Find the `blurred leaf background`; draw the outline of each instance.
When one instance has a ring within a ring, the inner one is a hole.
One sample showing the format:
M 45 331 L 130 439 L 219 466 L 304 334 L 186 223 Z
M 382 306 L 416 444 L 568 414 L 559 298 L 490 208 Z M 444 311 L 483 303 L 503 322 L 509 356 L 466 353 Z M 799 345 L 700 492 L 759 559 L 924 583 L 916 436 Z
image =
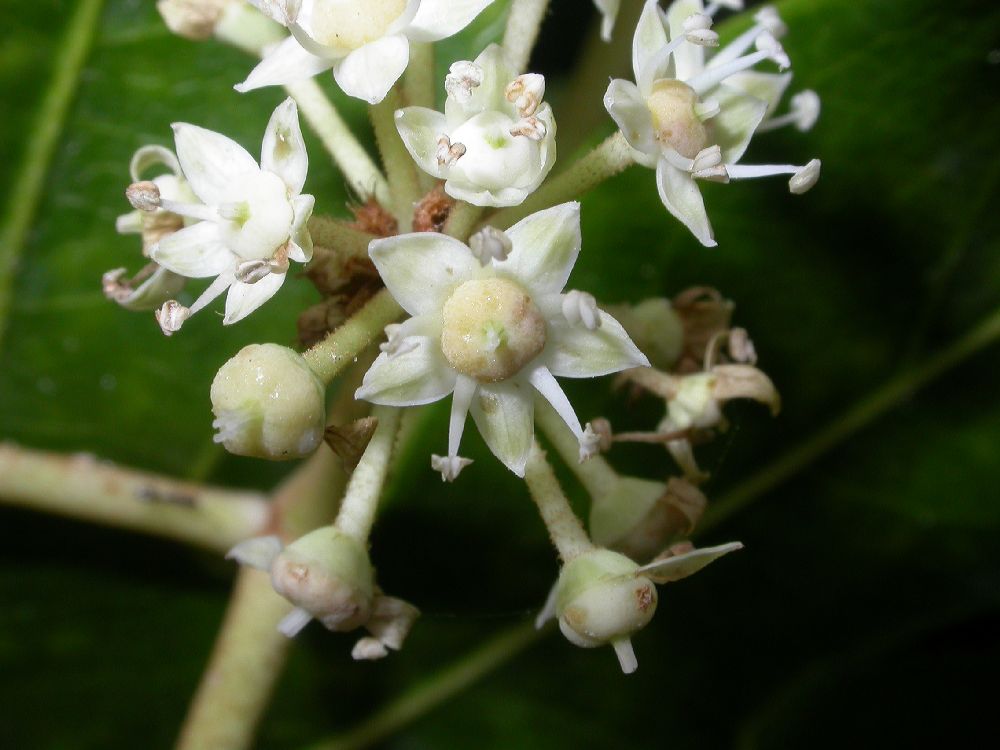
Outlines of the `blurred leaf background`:
M 663 592 L 655 622 L 635 640 L 641 669 L 624 678 L 609 648 L 587 653 L 551 635 L 384 743 L 389 748 L 829 747 L 853 744 L 928 747 L 970 739 L 994 720 L 993 676 L 1000 667 L 1000 501 L 1000 406 L 995 385 L 1000 349 L 972 357 L 708 531 L 703 542 L 742 540 L 748 549 Z M 815 88 L 823 98 L 823 115 L 812 133 L 782 132 L 755 139 L 748 162 L 824 160 L 824 177 L 806 197 L 789 196 L 783 180 L 705 188 L 720 248 L 703 250 L 661 209 L 650 170 L 635 168 L 584 198 L 584 251 L 571 283 L 611 302 L 673 294 L 694 283 L 715 286 L 737 302 L 736 322 L 750 329 L 765 369 L 783 391 L 784 411 L 775 421 L 753 406 L 732 408 L 734 429 L 704 453 L 718 499 L 824 430 L 875 389 L 947 346 L 1000 306 L 1000 159 L 1000 9 L 974 0 L 784 0 L 796 89 Z M 0 437 L 29 447 L 89 452 L 123 464 L 236 486 L 270 487 L 289 469 L 221 455 L 212 444 L 207 386 L 218 367 L 246 342 L 294 343 L 296 313 L 314 297 L 306 282 L 291 283 L 260 313 L 227 330 L 208 314 L 171 339 L 162 338 L 150 316 L 128 314 L 102 299 L 101 272 L 139 262 L 137 241 L 113 233 L 132 151 L 143 143 L 169 143 L 171 121 L 189 121 L 229 134 L 254 151 L 280 91 L 233 92 L 251 62 L 235 50 L 173 38 L 145 0 L 106 0 L 24 247 L 0 248 L 18 258 L 0 344 Z M 0 508 L 0 747 L 46 749 L 170 747 L 226 606 L 232 567 L 174 544 Z M 526 620 L 541 603 L 556 572 L 554 557 L 522 484 L 490 463 L 474 430 L 466 435 L 476 464 L 454 485 L 442 485 L 428 468 L 426 454 L 444 446 L 448 407 L 437 405 L 398 473 L 371 548 L 384 588 L 417 603 L 424 613 L 403 653 L 373 665 L 350 662 L 350 639 L 310 627 L 298 640 L 260 734 L 261 749 L 297 748 L 350 726 L 494 633 Z M 0 2 L 5 25 L 0 46 L 0 206 L 8 207 L 75 1 Z M 548 76 L 562 133 L 592 123 L 591 142 L 612 129 L 599 104 L 609 73 L 626 74 L 627 56 L 586 63 L 581 55 L 597 45 L 590 2 L 555 0 L 535 61 Z M 650 427 L 663 408 L 650 400 L 631 404 L 600 382 L 570 384 L 581 417 L 609 414 L 616 423 Z M 343 214 L 348 192 L 314 139 L 308 138 L 318 210 Z M 504 2 L 443 48 L 439 65 L 476 54 L 502 23 Z M 659 477 L 671 469 L 662 450 L 615 448 L 611 460 L 637 474 Z M 364 109 L 336 96 L 356 130 L 367 133 Z M 583 495 L 565 471 L 565 485 L 583 509 Z

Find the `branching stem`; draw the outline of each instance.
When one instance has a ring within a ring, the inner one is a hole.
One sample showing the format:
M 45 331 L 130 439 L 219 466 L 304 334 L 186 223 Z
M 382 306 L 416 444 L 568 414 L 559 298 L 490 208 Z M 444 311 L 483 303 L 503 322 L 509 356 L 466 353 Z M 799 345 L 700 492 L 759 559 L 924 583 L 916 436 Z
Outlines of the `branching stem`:
M 395 124 L 395 112 L 404 105 L 398 87 L 392 87 L 383 101 L 370 107 L 370 114 L 376 139 L 389 182 L 392 213 L 399 223 L 400 232 L 405 233 L 411 231 L 414 206 L 421 196 L 421 190 L 417 167 L 402 141 Z
M 375 236 L 352 227 L 346 221 L 326 216 L 313 216 L 310 220 L 308 226 L 310 234 L 315 244 L 331 249 L 343 257 L 368 258 L 368 246 Z
M 207 487 L 116 466 L 87 455 L 66 456 L 24 449 L 8 444 L 0 444 L 0 502 L 187 542 L 218 552 L 225 551 L 240 540 L 263 532 L 269 517 L 268 505 L 263 495 Z
M 512 0 L 502 44 L 509 59 L 517 71 L 525 72 L 549 4 L 548 0 Z
M 400 423 L 401 409 L 389 407 L 377 407 L 373 413 L 378 420 L 378 425 L 350 479 L 334 526 L 363 543 L 367 542 L 375 517 L 379 501 L 387 475 Z
M 594 455 L 582 462 L 579 461 L 579 442 L 553 408 L 543 399 L 536 399 L 535 410 L 536 421 L 561 457 L 584 486 L 595 502 L 609 495 L 620 480 L 619 476 L 601 454 Z

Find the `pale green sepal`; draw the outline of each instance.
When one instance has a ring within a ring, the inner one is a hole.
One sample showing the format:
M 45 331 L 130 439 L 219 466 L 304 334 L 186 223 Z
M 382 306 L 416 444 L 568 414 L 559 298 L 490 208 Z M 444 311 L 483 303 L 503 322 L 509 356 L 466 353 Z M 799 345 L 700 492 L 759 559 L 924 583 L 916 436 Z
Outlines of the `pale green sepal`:
M 447 133 L 447 123 L 444 114 L 422 107 L 408 107 L 396 111 L 395 116 L 396 128 L 407 150 L 421 169 L 439 179 L 445 179 L 447 175 L 446 170 L 437 161 L 438 138 Z
M 683 554 L 652 562 L 639 568 L 637 574 L 643 575 L 659 584 L 663 584 L 680 580 L 696 573 L 717 559 L 731 552 L 743 549 L 743 543 L 734 542 L 713 547 L 698 549 Z
M 711 120 L 716 142 L 722 150 L 722 159 L 725 164 L 734 164 L 742 157 L 751 140 L 755 131 L 765 115 L 767 108 L 766 102 L 725 85 L 721 85 L 710 92 L 710 97 L 720 104 L 720 112 Z
M 506 382 L 480 385 L 472 401 L 470 411 L 477 428 L 493 454 L 517 476 L 523 477 L 526 463 L 533 444 L 533 396 L 529 385 L 511 380 Z
M 554 376 L 576 378 L 597 377 L 636 367 L 649 367 L 649 362 L 645 355 L 637 348 L 619 322 L 603 311 L 599 311 L 601 325 L 593 331 L 582 325 L 573 325 L 564 319 L 557 317 L 549 321 L 549 342 L 543 355 L 546 365 Z
M 576 202 L 569 202 L 532 214 L 505 231 L 512 244 L 512 249 L 506 261 L 493 263 L 497 270 L 511 274 L 536 295 L 540 296 L 562 292 L 581 249 L 582 241 L 580 226 L 580 205 Z
M 685 225 L 703 245 L 710 247 L 717 246 L 698 185 L 690 174 L 671 165 L 664 158 L 658 162 L 656 174 L 658 190 L 661 200 L 668 211 Z

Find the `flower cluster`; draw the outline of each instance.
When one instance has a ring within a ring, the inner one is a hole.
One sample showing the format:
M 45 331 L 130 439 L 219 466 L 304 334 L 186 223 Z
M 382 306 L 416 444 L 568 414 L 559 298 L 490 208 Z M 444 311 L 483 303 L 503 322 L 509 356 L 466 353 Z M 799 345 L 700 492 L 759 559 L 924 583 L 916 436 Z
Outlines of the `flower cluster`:
M 351 474 L 331 525 L 250 539 L 231 549 L 231 558 L 269 573 L 273 588 L 292 605 L 278 629 L 291 638 L 313 619 L 334 631 L 368 630 L 351 652 L 358 659 L 379 658 L 400 647 L 419 611 L 379 589 L 369 551 L 369 537 L 398 442 L 405 442 L 401 411 L 452 397 L 446 451 L 426 457 L 443 480 L 454 481 L 472 461 L 459 453 L 468 415 L 499 464 L 524 480 L 564 564 L 538 623 L 555 618 L 568 641 L 583 647 L 612 645 L 625 672 L 637 668 L 630 638 L 650 621 L 658 603 L 657 586 L 690 575 L 741 544 L 695 549 L 688 540 L 709 503 L 694 448 L 727 428 L 723 406 L 734 398 L 757 400 L 778 411 L 779 398 L 745 330 L 730 326 L 732 305 L 706 288 L 604 309 L 592 293 L 566 287 L 583 248 L 580 194 L 634 162 L 655 169 L 662 203 L 705 245 L 716 244 L 697 183 L 790 173 L 790 191 L 801 194 L 816 182 L 820 164 L 751 166 L 739 163 L 755 133 L 789 125 L 808 131 L 819 114 L 819 99 L 811 90 L 792 96 L 790 112 L 774 115 L 791 75 L 753 70 L 758 64 L 791 65 L 778 39 L 787 31 L 774 9 L 761 8 L 752 27 L 709 58 L 705 48 L 719 46 L 712 19 L 719 9 L 739 10 L 741 0 L 677 0 L 664 12 L 654 0 L 646 2 L 632 41 L 634 81 L 612 80 L 603 102 L 621 132 L 552 178 L 558 129 L 543 75 L 525 69 L 546 3 L 513 3 L 502 44 L 488 44 L 472 59 L 449 61 L 447 76 L 436 81 L 428 45 L 465 29 L 493 0 L 250 0 L 160 0 L 158 6 L 170 28 L 191 39 L 217 38 L 261 56 L 238 91 L 283 84 L 290 93 L 267 123 L 259 161 L 228 137 L 185 122 L 173 125 L 175 151 L 151 144 L 135 153 L 126 195 L 134 210 L 118 219 L 119 232 L 140 234 L 146 266 L 131 279 L 122 267 L 103 275 L 104 294 L 127 309 L 151 311 L 167 336 L 226 292 L 224 326 L 244 320 L 282 288 L 294 261 L 323 298 L 306 312 L 304 352 L 269 343 L 246 346 L 221 366 L 210 390 L 217 441 L 233 454 L 273 460 L 301 459 L 331 449 Z M 615 432 L 606 418 L 577 413 L 558 378 L 592 379 L 612 375 L 636 397 L 651 393 L 663 400 L 663 419 L 649 432 Z M 315 197 L 305 192 L 309 160 L 299 122 L 299 108 L 359 198 L 350 218 L 313 214 Z M 373 161 L 317 84 L 301 82 L 329 69 L 342 92 L 368 103 L 382 164 Z M 681 473 L 648 478 L 619 475 L 601 453 L 631 441 L 664 444 Z M 573 512 L 537 439 L 536 426 L 591 496 L 589 530 Z M 368 412 L 360 420 L 326 404 L 326 386 L 347 372 Z M 596 0 L 609 39 L 619 10 L 619 0 Z M 193 302 L 184 297 L 188 279 L 212 279 Z

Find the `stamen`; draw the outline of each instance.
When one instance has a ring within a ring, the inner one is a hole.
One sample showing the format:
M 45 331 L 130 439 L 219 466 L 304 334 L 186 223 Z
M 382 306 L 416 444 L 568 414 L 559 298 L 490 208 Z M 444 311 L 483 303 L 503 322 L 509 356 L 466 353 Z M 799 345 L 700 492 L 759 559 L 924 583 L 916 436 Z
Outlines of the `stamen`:
M 596 300 L 592 294 L 576 290 L 571 290 L 564 295 L 562 302 L 562 312 L 567 321 L 573 325 L 582 325 L 587 329 L 593 331 L 601 326 L 601 319 Z
M 312 619 L 312 615 L 307 611 L 301 608 L 295 608 L 279 622 L 277 629 L 284 635 L 289 638 L 295 637 Z
M 479 262 L 484 267 L 494 260 L 501 262 L 505 261 L 512 249 L 512 243 L 506 233 L 492 226 L 487 226 L 470 237 L 469 244 L 470 250 Z
M 798 171 L 789 181 L 789 189 L 792 194 L 803 194 L 812 188 L 818 181 L 821 169 L 821 163 L 819 159 L 813 159 Z
M 729 175 L 725 165 L 722 160 L 721 146 L 714 145 L 700 151 L 693 161 L 691 170 L 693 178 L 724 183 L 729 183 Z
M 541 366 L 531 371 L 528 377 L 531 384 L 539 393 L 554 408 L 581 445 L 581 462 L 589 456 L 582 443 L 589 442 L 568 398 L 548 368 Z
M 715 0 L 707 5 L 704 11 L 705 15 L 714 16 L 722 8 L 734 11 L 742 10 L 744 6 L 743 0 Z
M 408 353 L 416 349 L 419 345 L 419 340 L 415 337 L 408 337 L 401 334 L 402 324 L 389 324 L 384 330 L 388 340 L 379 345 L 379 349 L 391 357 L 398 356 Z
M 466 153 L 467 149 L 465 145 L 461 143 L 452 143 L 448 135 L 442 134 L 438 139 L 438 147 L 436 153 L 436 159 L 439 166 L 444 166 L 451 167 Z
M 545 77 L 539 74 L 530 73 L 516 77 L 505 89 L 505 96 L 507 100 L 514 104 L 519 114 L 523 118 L 533 115 L 543 100 L 545 91 Z
M 717 33 L 711 30 L 712 24 L 712 19 L 709 15 L 701 13 L 696 13 L 687 17 L 682 24 L 684 38 L 690 43 L 699 46 L 709 46 L 714 47 L 719 45 L 719 37 Z
M 509 131 L 511 135 L 515 137 L 522 136 L 537 142 L 545 138 L 547 131 L 546 125 L 535 117 L 531 116 L 523 119 L 517 123 Z
M 765 177 L 786 174 L 794 175 L 789 182 L 789 188 L 792 193 L 799 194 L 806 192 L 814 186 L 819 179 L 821 168 L 821 162 L 816 158 L 804 165 L 726 165 L 731 179 L 743 179 Z
M 721 106 L 717 100 L 713 99 L 697 102 L 694 107 L 694 111 L 699 120 L 704 121 L 711 119 L 718 115 L 721 110 Z
M 694 164 L 693 160 L 682 155 L 673 148 L 665 148 L 662 153 L 667 162 L 676 168 L 689 173 L 693 168 Z
M 759 35 L 755 43 L 756 47 L 760 51 L 769 53 L 769 58 L 778 65 L 780 70 L 785 70 L 791 66 L 791 61 L 783 47 L 774 35 L 769 32 L 765 32 Z
M 442 481 L 446 481 L 450 482 L 454 481 L 462 470 L 473 462 L 471 459 L 458 456 L 440 456 L 432 453 L 431 460 L 431 465 L 433 470 L 441 473 L 442 477 Z
M 443 481 L 453 481 L 464 467 L 470 464 L 471 460 L 458 456 L 458 451 L 471 403 L 477 389 L 477 382 L 470 377 L 459 376 L 452 397 L 452 405 L 449 424 L 448 455 L 443 457 L 432 454 L 432 468 L 441 472 Z
M 141 181 L 131 184 L 126 190 L 126 196 L 129 202 L 135 209 L 146 212 L 156 211 L 161 205 L 161 195 L 158 187 L 153 181 Z
M 449 69 L 449 73 L 446 77 L 445 84 L 447 95 L 460 103 L 466 103 L 472 98 L 473 90 L 481 85 L 484 79 L 484 71 L 480 66 L 468 61 L 459 61 L 452 64 Z
M 169 300 L 163 304 L 159 310 L 155 311 L 154 316 L 164 335 L 169 337 L 174 333 L 180 330 L 183 324 L 192 313 L 190 309 L 184 306 L 175 300 Z
M 247 284 L 253 284 L 258 282 L 267 277 L 272 271 L 272 265 L 270 261 L 264 260 L 251 260 L 238 264 L 235 275 L 237 281 Z
M 738 36 L 715 55 L 709 62 L 708 67 L 717 67 L 728 63 L 738 58 L 750 48 L 760 34 L 766 31 L 777 37 L 781 37 L 787 32 L 787 28 L 775 9 L 769 5 L 758 11 L 754 17 L 756 22 L 754 26 Z
M 791 97 L 790 103 L 790 111 L 784 115 L 768 119 L 758 127 L 757 132 L 765 132 L 789 125 L 793 125 L 801 132 L 805 132 L 811 129 L 819 118 L 821 104 L 819 96 L 813 90 L 804 90 Z
M 177 215 L 202 221 L 218 221 L 220 217 L 216 210 L 203 204 L 185 203 L 164 199 L 160 199 L 160 206 L 161 208 Z
M 782 70 L 791 65 L 781 46 L 774 37 L 764 32 L 758 36 L 759 51 L 735 59 L 721 65 L 712 65 L 686 82 L 700 96 L 719 84 L 732 75 L 752 67 L 762 60 L 771 59 L 777 63 Z

